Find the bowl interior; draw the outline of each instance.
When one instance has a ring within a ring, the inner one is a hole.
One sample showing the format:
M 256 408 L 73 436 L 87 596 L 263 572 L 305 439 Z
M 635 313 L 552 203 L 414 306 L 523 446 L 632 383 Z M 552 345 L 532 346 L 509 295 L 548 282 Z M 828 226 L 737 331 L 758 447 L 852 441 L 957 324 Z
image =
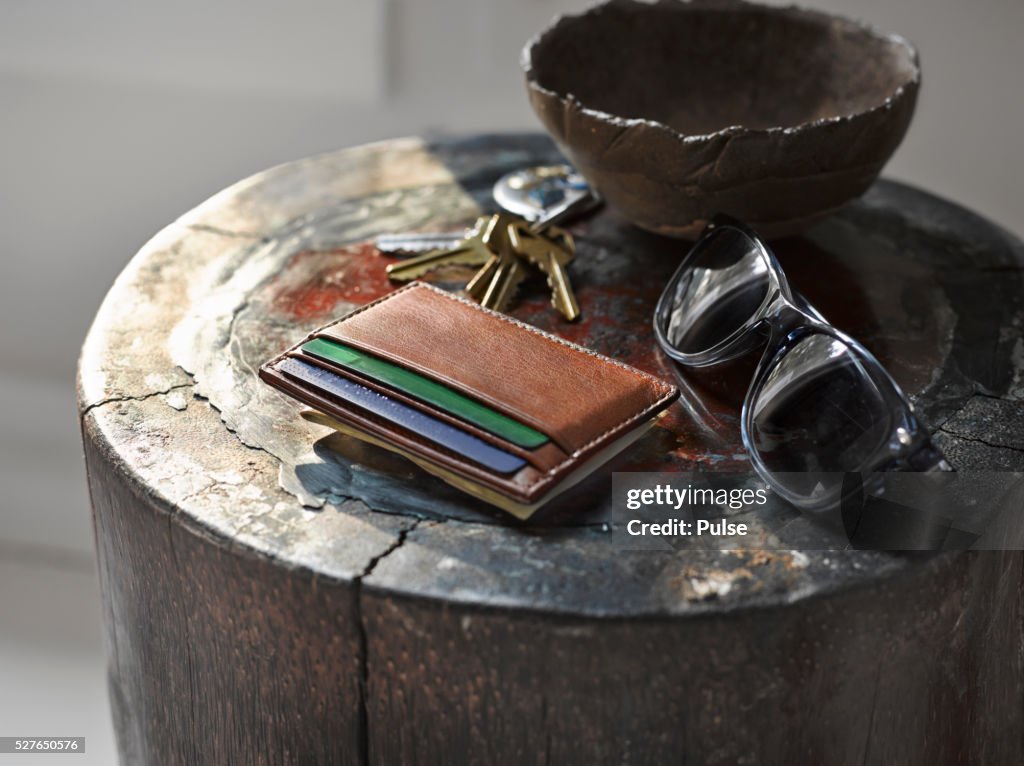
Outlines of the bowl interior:
M 900 87 L 918 76 L 915 54 L 905 42 L 876 33 L 853 22 L 810 11 L 715 1 L 643 3 L 617 0 L 576 17 L 564 17 L 532 44 L 529 77 L 538 85 L 561 96 L 573 95 L 583 106 L 623 118 L 647 119 L 663 123 L 685 135 L 702 135 L 735 125 L 755 129 L 794 126 L 867 110 L 886 102 Z

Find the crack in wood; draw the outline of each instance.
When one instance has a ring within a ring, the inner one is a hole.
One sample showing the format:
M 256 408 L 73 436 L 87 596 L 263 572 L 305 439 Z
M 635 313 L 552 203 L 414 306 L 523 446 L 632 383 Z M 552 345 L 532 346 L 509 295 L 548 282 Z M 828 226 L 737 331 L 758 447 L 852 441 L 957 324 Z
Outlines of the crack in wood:
M 165 395 L 177 390 L 196 386 L 195 380 L 186 383 L 176 384 L 163 389 L 138 395 L 125 395 L 108 397 L 88 405 L 84 407 L 81 414 L 81 418 L 83 422 L 86 416 L 93 410 L 112 403 L 126 402 L 130 401 L 141 402 L 158 396 Z
M 878 702 L 879 689 L 881 685 L 882 674 L 882 670 L 884 663 L 884 656 L 879 659 L 876 669 L 872 699 L 871 708 L 868 718 L 868 723 L 863 750 L 862 766 L 868 766 L 871 749 L 871 742 L 874 728 Z
M 950 430 L 943 426 L 935 430 L 954 439 L 967 442 L 980 444 L 993 449 L 1005 450 L 1016 453 L 1024 453 L 1024 447 L 1018 447 L 1002 444 L 997 444 L 978 437 L 967 436 L 961 433 Z
M 359 699 L 359 730 L 360 734 L 359 749 L 362 763 L 369 764 L 369 731 L 368 690 L 369 673 L 368 664 L 368 637 L 362 609 L 362 587 L 364 579 L 371 575 L 381 561 L 403 546 L 409 534 L 417 529 L 424 519 L 417 516 L 411 525 L 400 530 L 394 542 L 379 554 L 370 559 L 362 573 L 352 579 L 353 594 L 353 610 L 359 645 L 359 677 L 358 681 Z
M 220 420 L 226 431 L 236 438 L 236 439 L 244 448 L 254 451 L 261 452 L 268 455 L 278 461 L 282 461 L 281 457 L 273 452 L 261 446 L 247 442 L 236 430 L 223 419 L 223 412 L 209 397 L 196 391 L 194 398 L 199 401 L 205 402 L 209 407 L 220 415 Z

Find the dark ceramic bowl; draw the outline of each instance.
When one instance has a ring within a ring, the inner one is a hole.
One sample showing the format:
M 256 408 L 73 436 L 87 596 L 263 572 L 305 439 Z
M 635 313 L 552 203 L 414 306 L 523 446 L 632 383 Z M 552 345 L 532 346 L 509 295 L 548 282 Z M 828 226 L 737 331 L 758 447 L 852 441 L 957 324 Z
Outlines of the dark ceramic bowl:
M 607 201 L 638 226 L 663 234 L 693 239 L 717 212 L 730 213 L 770 237 L 796 233 L 866 191 L 903 138 L 913 113 L 921 77 L 916 51 L 906 40 L 829 14 L 790 7 L 772 7 L 731 0 L 662 0 L 656 4 L 613 0 L 576 16 L 562 16 L 525 46 L 522 58 L 532 106 L 561 149 Z

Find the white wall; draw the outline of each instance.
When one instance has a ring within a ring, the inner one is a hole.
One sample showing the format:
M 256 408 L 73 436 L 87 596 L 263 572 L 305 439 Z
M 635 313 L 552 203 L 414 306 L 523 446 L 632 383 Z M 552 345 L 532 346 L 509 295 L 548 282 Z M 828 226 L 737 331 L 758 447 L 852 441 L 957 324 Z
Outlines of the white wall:
M 277 162 L 378 138 L 423 132 L 523 129 L 537 126 L 524 97 L 517 61 L 520 44 L 558 10 L 584 7 L 585 0 L 301 0 L 283 4 L 262 0 L 150 2 L 127 0 L 6 0 L 0 7 L 0 245 L 0 483 L 0 541 L 43 542 L 88 554 L 91 545 L 71 383 L 79 344 L 106 289 L 137 248 L 162 225 L 230 182 Z M 1024 229 L 1020 138 L 1024 133 L 1024 106 L 1019 79 L 1024 69 L 1024 2 L 1013 0 L 808 0 L 807 4 L 864 18 L 910 37 L 922 51 L 924 85 L 917 118 L 887 172 L 972 206 L 1017 232 Z M 40 498 L 29 483 L 46 482 L 48 490 Z

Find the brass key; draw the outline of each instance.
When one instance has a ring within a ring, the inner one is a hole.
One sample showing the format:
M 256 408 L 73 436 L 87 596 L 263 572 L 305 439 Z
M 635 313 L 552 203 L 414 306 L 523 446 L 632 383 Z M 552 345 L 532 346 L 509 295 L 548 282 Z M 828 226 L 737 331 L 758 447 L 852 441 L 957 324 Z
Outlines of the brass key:
M 509 232 L 512 225 L 523 220 L 518 217 L 502 213 L 494 216 L 488 225 L 483 238 L 485 243 L 494 255 L 467 287 L 467 293 L 479 301 L 484 307 L 503 312 L 507 309 L 519 286 L 528 274 L 525 265 L 512 249 Z
M 407 282 L 444 267 L 453 266 L 483 266 L 494 254 L 489 248 L 486 239 L 493 228 L 498 215 L 479 218 L 471 231 L 453 248 L 435 250 L 406 260 L 402 262 L 388 265 L 385 272 L 392 281 Z
M 484 297 L 497 271 L 501 258 L 497 255 L 492 255 L 484 265 L 472 278 L 465 287 L 465 291 L 469 297 L 478 303 L 482 303 Z
M 548 227 L 543 234 L 536 233 L 525 222 L 514 222 L 508 226 L 508 236 L 511 247 L 518 254 L 526 258 L 547 275 L 548 284 L 552 292 L 551 304 L 568 321 L 575 321 L 581 314 L 565 267 L 574 258 L 575 248 L 570 234 L 556 227 Z
M 501 263 L 501 253 L 510 247 L 507 237 L 507 228 L 515 218 L 502 214 L 494 214 L 488 223 L 483 234 L 483 240 L 492 255 L 467 284 L 465 290 L 468 296 L 478 303 L 482 303 L 496 275 Z
M 523 262 L 509 247 L 498 258 L 498 263 L 493 276 L 480 302 L 482 306 L 500 312 L 506 311 L 519 286 L 527 276 L 528 272 Z

